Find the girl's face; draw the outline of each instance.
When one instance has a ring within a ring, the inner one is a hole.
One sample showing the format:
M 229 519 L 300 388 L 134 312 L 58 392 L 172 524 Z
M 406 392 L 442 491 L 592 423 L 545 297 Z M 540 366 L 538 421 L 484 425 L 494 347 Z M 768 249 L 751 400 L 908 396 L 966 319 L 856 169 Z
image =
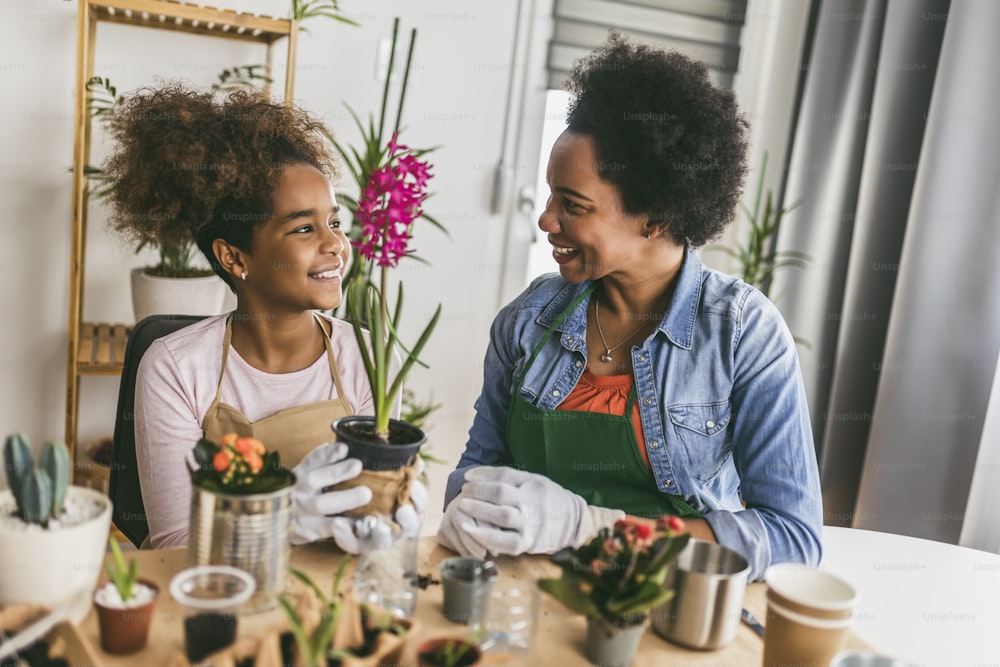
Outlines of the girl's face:
M 648 247 L 648 240 L 643 237 L 645 217 L 625 214 L 618 188 L 599 177 L 598 160 L 591 137 L 566 130 L 557 140 L 550 154 L 546 177 L 550 192 L 546 207 L 538 221 L 539 228 L 548 234 L 548 241 L 553 247 L 553 257 L 563 278 L 572 282 L 598 279 L 613 273 L 628 273 L 641 259 L 640 252 Z
M 242 294 L 251 299 L 253 310 L 277 314 L 317 309 L 328 310 L 338 307 L 342 299 L 341 280 L 350 257 L 350 245 L 340 226 L 339 211 L 330 182 L 321 171 L 308 164 L 292 164 L 283 169 L 273 196 L 273 216 L 254 230 L 253 254 L 246 256 L 246 278 Z

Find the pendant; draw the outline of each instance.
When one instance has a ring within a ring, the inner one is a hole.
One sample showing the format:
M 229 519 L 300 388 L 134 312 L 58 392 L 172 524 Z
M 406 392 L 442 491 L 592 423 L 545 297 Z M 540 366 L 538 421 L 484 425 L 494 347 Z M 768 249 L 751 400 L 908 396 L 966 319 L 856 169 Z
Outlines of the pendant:
M 611 350 L 607 350 L 600 358 L 602 362 L 608 363 L 612 361 L 612 355 Z

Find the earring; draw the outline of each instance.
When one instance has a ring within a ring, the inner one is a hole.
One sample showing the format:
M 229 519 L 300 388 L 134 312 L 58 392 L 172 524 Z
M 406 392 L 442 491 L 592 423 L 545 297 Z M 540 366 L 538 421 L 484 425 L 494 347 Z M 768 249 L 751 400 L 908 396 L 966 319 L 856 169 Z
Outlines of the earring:
M 651 238 L 651 233 L 649 232 L 647 232 L 644 234 L 644 238 L 649 239 Z
M 244 282 L 246 279 L 246 277 L 247 275 L 245 271 L 242 271 L 241 274 L 241 278 Z

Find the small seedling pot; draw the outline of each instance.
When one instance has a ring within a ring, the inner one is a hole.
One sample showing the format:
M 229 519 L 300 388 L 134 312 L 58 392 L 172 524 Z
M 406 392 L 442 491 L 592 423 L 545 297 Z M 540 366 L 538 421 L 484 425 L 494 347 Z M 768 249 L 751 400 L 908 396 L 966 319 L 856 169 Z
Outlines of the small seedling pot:
M 148 580 L 139 579 L 135 587 L 142 586 L 152 591 L 152 595 L 141 597 L 139 603 L 122 603 L 110 582 L 99 588 L 94 597 L 94 602 L 97 612 L 102 650 L 108 654 L 123 655 L 137 652 L 144 648 L 147 642 L 155 605 L 159 590 L 156 584 Z M 107 595 L 102 592 L 110 589 L 112 595 Z M 109 602 L 110 596 L 115 599 Z

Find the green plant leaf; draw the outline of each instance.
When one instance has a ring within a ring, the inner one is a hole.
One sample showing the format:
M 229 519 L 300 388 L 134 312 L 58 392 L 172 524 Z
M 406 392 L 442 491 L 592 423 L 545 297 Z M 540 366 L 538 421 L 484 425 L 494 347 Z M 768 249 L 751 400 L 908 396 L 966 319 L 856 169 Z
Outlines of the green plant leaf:
M 560 579 L 544 578 L 538 580 L 538 585 L 541 590 L 553 596 L 569 609 L 588 616 L 598 618 L 602 617 L 601 611 L 586 593 L 580 589 L 578 582 L 574 581 L 564 573 Z

